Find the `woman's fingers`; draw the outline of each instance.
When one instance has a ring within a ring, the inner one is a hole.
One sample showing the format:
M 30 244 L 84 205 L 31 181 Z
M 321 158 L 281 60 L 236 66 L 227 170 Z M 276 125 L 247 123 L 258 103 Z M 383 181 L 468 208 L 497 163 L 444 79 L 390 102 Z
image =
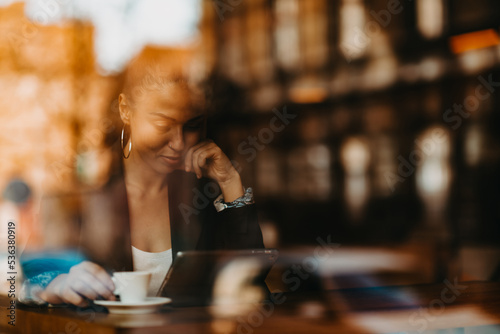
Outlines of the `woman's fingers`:
M 213 142 L 209 141 L 204 141 L 194 146 L 187 152 L 185 160 L 186 167 L 186 171 L 190 171 L 194 172 L 200 179 L 203 174 L 201 166 L 204 166 L 204 163 L 201 164 L 199 163 L 200 159 L 206 159 L 207 157 L 206 151 L 208 147 L 217 146 Z
M 108 273 L 100 266 L 91 262 L 85 261 L 72 267 L 68 274 L 62 274 L 57 276 L 45 289 L 40 295 L 41 298 L 50 303 L 66 303 L 85 307 L 88 303 L 88 299 L 94 300 L 101 296 L 109 300 L 115 300 L 113 293 L 114 289 L 114 285 Z
M 192 163 L 194 169 L 199 177 L 203 176 L 203 171 L 205 171 L 205 174 L 212 178 L 215 178 L 218 182 L 220 177 L 224 172 L 224 166 L 221 165 L 221 152 L 220 148 L 213 143 L 200 148 L 193 153 Z
M 60 297 L 64 303 L 71 304 L 82 307 L 87 305 L 87 303 L 85 299 L 79 294 L 70 287 L 70 286 L 66 285 L 61 292 Z
M 185 157 L 184 158 L 184 168 L 186 172 L 190 172 L 192 169 L 191 157 L 192 155 L 192 148 L 188 150 Z
M 206 142 L 201 142 L 196 145 L 192 147 L 188 150 L 184 159 L 186 173 L 187 172 L 193 171 L 192 157 L 195 150 L 204 145 L 205 145 Z
M 198 178 L 200 178 L 203 174 L 202 168 L 204 168 L 206 164 L 205 161 L 210 157 L 206 148 L 206 146 L 203 146 L 195 151 L 193 154 L 192 159 L 193 170 L 194 170 Z
M 88 282 L 83 278 L 79 278 L 68 282 L 68 287 L 67 292 L 74 292 L 83 297 L 85 297 L 91 300 L 97 299 L 99 295 L 97 291 L 93 288 L 92 283 L 93 282 Z
M 92 277 L 96 279 L 99 284 L 95 285 L 104 292 L 102 293 L 108 294 L 108 293 L 112 295 L 115 288 L 114 284 L 110 276 L 105 269 L 98 265 L 94 263 L 86 261 L 84 267 L 85 271 L 91 275 Z
M 221 150 L 216 146 L 214 145 L 210 147 L 206 147 L 203 151 L 199 151 L 199 153 L 194 157 L 193 158 L 193 165 L 197 166 L 200 170 L 208 168 L 217 167 L 216 164 L 218 162 L 220 155 Z M 207 161 L 210 160 L 213 162 L 213 166 L 207 166 Z
M 101 296 L 107 299 L 114 297 L 113 292 L 108 288 L 98 279 L 94 276 L 87 272 L 83 272 L 78 279 L 70 283 L 73 290 L 82 295 L 92 300 L 96 299 Z
M 199 179 L 204 175 L 209 177 L 218 182 L 223 182 L 230 177 L 234 167 L 232 165 L 229 159 L 224 154 L 220 148 L 212 141 L 204 141 L 192 147 L 187 153 L 185 159 L 185 171 L 195 173 Z
M 114 289 L 114 285 L 108 273 L 103 268 L 96 264 L 91 262 L 85 261 L 71 268 L 63 288 L 62 295 L 63 299 L 71 301 L 72 304 L 78 305 L 85 301 L 83 297 L 93 300 L 101 296 L 107 299 L 114 299 L 113 291 Z M 81 297 L 81 300 L 74 295 L 76 294 Z

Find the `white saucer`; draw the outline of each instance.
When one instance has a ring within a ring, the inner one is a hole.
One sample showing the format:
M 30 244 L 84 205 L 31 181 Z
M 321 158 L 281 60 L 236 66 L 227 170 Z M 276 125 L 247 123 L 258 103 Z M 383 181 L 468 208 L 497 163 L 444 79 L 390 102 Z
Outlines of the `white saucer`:
M 110 313 L 119 314 L 143 314 L 155 312 L 158 307 L 164 304 L 170 303 L 172 299 L 163 297 L 149 297 L 144 301 L 136 303 L 126 303 L 119 301 L 97 300 L 94 301 L 94 304 L 104 306 L 108 309 Z

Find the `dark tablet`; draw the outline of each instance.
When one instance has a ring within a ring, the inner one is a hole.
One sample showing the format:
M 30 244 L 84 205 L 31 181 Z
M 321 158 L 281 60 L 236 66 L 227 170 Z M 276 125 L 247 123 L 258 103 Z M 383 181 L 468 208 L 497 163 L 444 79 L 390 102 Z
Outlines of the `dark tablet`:
M 178 252 L 176 258 L 166 276 L 156 296 L 172 298 L 172 306 L 202 306 L 211 304 L 214 296 L 214 285 L 221 283 L 221 277 L 227 281 L 229 275 L 234 275 L 234 279 L 247 285 L 259 286 L 268 292 L 267 287 L 264 281 L 268 273 L 278 257 L 278 251 L 274 249 L 254 249 L 250 250 L 228 250 L 206 251 L 190 251 Z

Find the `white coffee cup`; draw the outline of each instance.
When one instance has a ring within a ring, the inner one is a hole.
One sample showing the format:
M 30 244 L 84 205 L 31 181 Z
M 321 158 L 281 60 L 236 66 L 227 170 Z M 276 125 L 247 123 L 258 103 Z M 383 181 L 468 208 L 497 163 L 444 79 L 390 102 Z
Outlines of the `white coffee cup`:
M 120 301 L 124 303 L 136 303 L 144 301 L 146 299 L 149 285 L 151 278 L 151 273 L 146 271 L 130 271 L 126 272 L 114 272 L 112 279 L 115 285 L 115 289 L 114 294 L 120 296 Z

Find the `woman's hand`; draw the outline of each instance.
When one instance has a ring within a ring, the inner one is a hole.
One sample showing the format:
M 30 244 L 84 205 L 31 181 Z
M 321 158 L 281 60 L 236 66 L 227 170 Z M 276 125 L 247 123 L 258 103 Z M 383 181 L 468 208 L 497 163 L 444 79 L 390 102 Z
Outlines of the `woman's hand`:
M 242 196 L 244 192 L 240 176 L 228 158 L 216 144 L 212 141 L 207 140 L 199 143 L 189 149 L 185 157 L 184 163 L 185 171 L 195 173 L 198 178 L 206 176 L 216 181 L 221 189 L 225 201 L 230 202 Z
M 77 265 L 73 266 L 68 274 L 62 274 L 56 277 L 40 294 L 40 298 L 49 303 L 55 304 L 66 303 L 78 306 L 87 306 L 87 299 L 94 300 L 100 296 L 110 300 L 116 300 L 113 293 L 115 286 L 110 276 L 103 268 L 96 264 L 88 261 L 85 261 Z

